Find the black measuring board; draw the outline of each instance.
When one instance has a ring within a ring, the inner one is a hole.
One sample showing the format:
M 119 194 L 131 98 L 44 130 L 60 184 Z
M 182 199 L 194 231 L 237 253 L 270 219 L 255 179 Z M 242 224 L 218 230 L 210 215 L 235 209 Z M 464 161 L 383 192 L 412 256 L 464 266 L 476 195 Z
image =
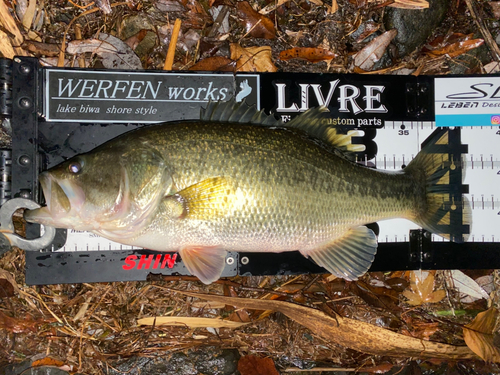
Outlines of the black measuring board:
M 199 118 L 199 110 L 210 100 L 227 100 L 232 97 L 244 100 L 286 122 L 308 108 L 324 105 L 330 109 L 331 125 L 341 127 L 343 131 L 361 130 L 362 134 L 354 141 L 366 147 L 358 156 L 358 161 L 372 167 L 373 160 L 384 152 L 378 139 L 388 128 L 389 123 L 403 134 L 409 129 L 434 122 L 434 77 L 271 73 L 249 74 L 140 71 L 110 71 L 75 69 L 42 68 L 34 58 L 15 58 L 9 67 L 12 81 L 12 116 L 13 132 L 12 161 L 12 196 L 20 196 L 42 201 L 37 181 L 39 173 L 77 154 L 89 151 L 108 140 L 136 128 L 164 121 Z M 26 252 L 26 280 L 28 284 L 145 280 L 148 274 L 183 275 L 188 274 L 179 257 L 172 263 L 173 254 L 168 254 L 100 243 L 90 238 L 75 237 L 83 234 L 59 229 L 52 246 L 39 252 Z M 397 242 L 390 240 L 380 242 L 371 271 L 423 269 L 500 268 L 500 242 L 453 243 L 431 241 L 427 232 L 415 228 L 401 233 Z M 224 276 L 322 273 L 323 269 L 297 252 L 283 253 L 230 253 Z M 459 127 L 448 129 L 434 127 L 431 132 L 440 132 L 446 140 L 437 145 L 436 151 L 457 161 L 468 152 Z M 450 183 L 458 187 L 450 198 L 450 202 L 469 192 L 467 185 L 461 184 L 462 176 L 459 168 L 451 177 Z M 28 237 L 36 237 L 40 230 L 38 225 L 28 225 Z M 462 220 L 458 212 L 451 220 Z

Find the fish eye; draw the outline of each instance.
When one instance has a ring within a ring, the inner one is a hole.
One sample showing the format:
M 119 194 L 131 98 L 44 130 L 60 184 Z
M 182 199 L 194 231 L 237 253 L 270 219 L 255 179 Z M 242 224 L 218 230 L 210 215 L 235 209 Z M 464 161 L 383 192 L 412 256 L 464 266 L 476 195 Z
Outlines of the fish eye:
M 73 162 L 69 164 L 68 169 L 69 172 L 73 174 L 77 174 L 81 172 L 82 168 L 83 168 L 82 163 L 81 163 L 77 161 L 73 161 Z

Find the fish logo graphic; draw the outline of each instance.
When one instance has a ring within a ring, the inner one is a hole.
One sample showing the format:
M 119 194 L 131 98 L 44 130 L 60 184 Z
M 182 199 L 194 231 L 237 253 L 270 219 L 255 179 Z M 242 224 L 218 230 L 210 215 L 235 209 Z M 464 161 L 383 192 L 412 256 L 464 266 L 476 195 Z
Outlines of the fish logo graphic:
M 491 116 L 491 124 L 494 125 L 499 125 L 500 123 L 500 115 L 493 115 L 495 116 Z
M 236 96 L 236 102 L 240 102 L 248 96 L 250 95 L 252 91 L 252 87 L 248 84 L 248 80 L 245 80 L 240 83 L 240 91 Z

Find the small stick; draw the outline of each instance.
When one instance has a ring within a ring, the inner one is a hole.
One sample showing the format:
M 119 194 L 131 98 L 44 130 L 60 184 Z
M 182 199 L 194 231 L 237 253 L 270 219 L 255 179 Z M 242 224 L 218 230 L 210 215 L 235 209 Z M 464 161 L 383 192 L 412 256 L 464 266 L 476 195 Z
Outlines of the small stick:
M 180 19 L 176 19 L 173 29 L 170 42 L 169 45 L 167 54 L 164 65 L 163 70 L 172 70 L 176 47 L 181 25 L 181 21 Z
M 75 24 L 75 36 L 77 40 L 81 40 L 82 38 L 81 25 L 79 24 Z M 85 62 L 85 58 L 82 56 L 81 55 L 78 59 L 79 67 L 81 68 L 85 68 L 86 66 Z
M 81 6 L 77 4 L 71 0 L 68 0 L 68 2 L 72 4 L 74 6 L 81 9 L 85 9 L 89 7 L 94 5 L 94 2 L 92 2 L 89 4 L 85 6 Z

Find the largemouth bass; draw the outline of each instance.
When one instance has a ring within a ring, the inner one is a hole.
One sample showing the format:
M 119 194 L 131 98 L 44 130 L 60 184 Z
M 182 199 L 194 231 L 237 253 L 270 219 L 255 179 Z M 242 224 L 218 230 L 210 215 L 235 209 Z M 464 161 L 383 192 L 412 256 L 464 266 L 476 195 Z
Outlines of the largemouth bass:
M 52 226 L 92 232 L 117 242 L 160 251 L 178 251 L 189 272 L 208 284 L 218 279 L 223 271 L 227 251 L 278 252 L 298 250 L 335 275 L 350 280 L 355 280 L 369 269 L 377 249 L 376 235 L 363 224 L 394 218 L 406 218 L 433 232 L 458 241 L 466 240 L 459 225 L 451 225 L 448 212 L 449 190 L 440 181 L 449 170 L 443 155 L 430 154 L 425 147 L 402 172 L 389 173 L 362 166 L 349 159 L 350 136 L 342 134 L 325 124 L 322 107 L 311 110 L 284 124 L 246 104 L 224 103 L 210 103 L 202 113 L 200 121 L 180 121 L 145 127 L 125 134 L 85 154 L 79 155 L 41 174 L 40 181 L 46 201 L 46 207 L 24 213 L 28 221 Z M 463 209 L 464 223 L 470 224 L 470 207 L 465 199 L 452 209 Z M 451 226 L 449 234 L 439 232 L 442 225 Z

